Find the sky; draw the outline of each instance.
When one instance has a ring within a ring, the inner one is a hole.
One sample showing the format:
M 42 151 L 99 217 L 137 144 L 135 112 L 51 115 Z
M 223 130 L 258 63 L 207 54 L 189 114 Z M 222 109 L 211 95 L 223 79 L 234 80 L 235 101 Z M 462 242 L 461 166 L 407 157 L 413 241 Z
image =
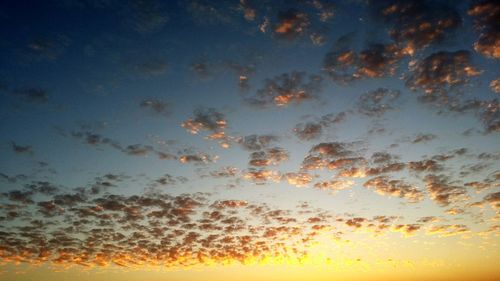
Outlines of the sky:
M 23 1 L 5 0 L 0 5 L 0 280 L 93 280 L 297 280 L 500 280 L 500 240 L 500 5 L 498 1 L 281 0 L 67 0 Z

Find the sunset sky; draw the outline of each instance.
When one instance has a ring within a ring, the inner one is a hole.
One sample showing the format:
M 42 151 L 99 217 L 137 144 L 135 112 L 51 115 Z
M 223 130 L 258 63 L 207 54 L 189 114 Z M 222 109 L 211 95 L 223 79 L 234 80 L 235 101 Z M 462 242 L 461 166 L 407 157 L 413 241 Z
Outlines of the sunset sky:
M 136 281 L 185 280 L 500 280 L 500 3 L 496 1 L 279 0 L 57 0 L 37 1 L 8 0 L 0 2 L 0 280 Z

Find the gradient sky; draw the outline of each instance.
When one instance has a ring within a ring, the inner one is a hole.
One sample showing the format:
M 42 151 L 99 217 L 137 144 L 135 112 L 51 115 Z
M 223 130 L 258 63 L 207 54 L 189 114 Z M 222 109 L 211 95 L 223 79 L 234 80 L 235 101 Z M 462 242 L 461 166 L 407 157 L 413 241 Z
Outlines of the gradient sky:
M 204 1 L 102 0 L 1 1 L 0 5 L 0 280 L 463 280 L 500 280 L 500 103 L 500 6 L 498 1 L 296 0 L 285 1 L 259 0 Z

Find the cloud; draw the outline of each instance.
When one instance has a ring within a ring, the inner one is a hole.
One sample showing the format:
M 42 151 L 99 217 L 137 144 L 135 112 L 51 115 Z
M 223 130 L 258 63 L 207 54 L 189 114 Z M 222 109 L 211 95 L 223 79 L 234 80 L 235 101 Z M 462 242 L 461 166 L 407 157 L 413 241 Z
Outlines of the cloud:
M 230 142 L 231 138 L 225 134 L 226 124 L 225 115 L 222 113 L 217 111 L 213 108 L 208 108 L 200 107 L 194 111 L 194 117 L 188 119 L 181 124 L 182 127 L 186 129 L 189 133 L 193 134 L 197 134 L 202 130 L 211 132 L 211 134 L 205 137 L 207 138 L 205 139 L 218 140 L 221 147 L 227 148 L 230 146 Z
M 426 95 L 423 99 L 431 101 L 436 98 L 438 94 L 442 95 L 449 91 L 452 91 L 469 83 L 471 77 L 479 76 L 480 72 L 471 63 L 470 52 L 465 50 L 453 51 L 455 52 L 441 51 L 432 54 L 420 61 L 416 63 L 410 74 L 406 80 L 406 84 L 410 89 L 415 90 L 419 89 L 424 91 Z
M 390 25 L 389 34 L 398 44 L 404 48 L 406 53 L 413 55 L 415 51 L 421 50 L 431 44 L 443 40 L 450 33 L 460 27 L 462 21 L 460 16 L 454 7 L 445 4 L 441 2 L 412 0 L 413 1 L 388 0 L 390 1 L 378 1 L 374 2 L 374 7 L 378 16 L 380 16 L 384 21 Z
M 398 47 L 394 44 L 373 44 L 358 53 L 341 44 L 336 44 L 332 50 L 326 55 L 323 61 L 323 69 L 333 81 L 342 84 L 346 84 L 364 78 L 380 78 L 394 75 L 398 66 L 398 62 L 402 59 L 404 55 Z
M 300 172 L 296 173 L 287 173 L 283 175 L 283 178 L 291 185 L 293 185 L 297 187 L 307 187 L 311 182 L 313 178 L 313 176 L 305 172 Z
M 462 234 L 467 233 L 471 230 L 465 225 L 459 224 L 455 224 L 453 225 L 437 225 L 431 226 L 428 228 L 426 233 L 429 235 L 438 235 L 442 237 L 447 237 Z
M 491 193 L 485 196 L 483 202 L 489 203 L 493 209 L 498 210 L 500 209 L 500 192 L 494 192 L 496 193 Z
M 405 183 L 401 180 L 392 180 L 385 176 L 378 176 L 367 181 L 362 185 L 367 188 L 375 190 L 378 194 L 386 196 L 392 196 L 406 199 L 409 203 L 415 203 L 420 202 L 423 198 L 423 192 L 419 190 L 415 187 Z
M 476 27 L 481 33 L 478 39 L 474 44 L 474 49 L 481 54 L 487 57 L 498 59 L 500 58 L 500 25 L 497 20 L 500 16 L 500 10 L 498 2 L 491 0 L 484 1 L 478 1 L 472 4 L 467 13 L 474 18 Z
M 281 177 L 279 172 L 270 170 L 262 169 L 258 169 L 252 168 L 250 169 L 244 173 L 243 178 L 254 182 L 258 184 L 263 184 L 269 181 L 278 182 L 279 182 Z
M 318 75 L 308 75 L 304 72 L 300 72 L 294 71 L 294 72 L 282 74 L 271 79 L 266 79 L 263 88 L 259 89 L 253 96 L 245 96 L 244 100 L 247 104 L 258 107 L 281 106 L 286 106 L 290 104 L 297 104 L 307 100 L 315 99 L 317 94 L 322 89 L 322 77 Z
M 386 163 L 390 162 L 394 160 L 398 160 L 399 158 L 398 156 L 385 152 L 376 152 L 372 154 L 371 159 L 372 162 L 378 164 L 382 163 Z
M 434 160 L 423 160 L 421 161 L 412 161 L 408 162 L 408 169 L 412 171 L 419 172 L 435 172 L 443 170 L 443 167 L 439 163 Z
M 290 9 L 283 12 L 278 13 L 278 20 L 273 29 L 274 34 L 278 39 L 294 40 L 302 36 L 308 32 L 308 29 L 311 24 L 308 14 L 299 11 L 294 9 Z
M 314 122 L 300 123 L 295 126 L 293 130 L 294 134 L 300 139 L 306 141 L 316 139 L 320 137 L 323 131 L 323 129 L 342 122 L 345 120 L 346 114 L 345 112 L 341 112 L 336 115 L 332 113 L 325 115 L 321 116 L 318 120 L 314 121 Z
M 500 94 L 500 78 L 495 78 L 497 79 L 492 80 L 489 85 L 491 90 L 496 93 L 499 94 Z
M 390 110 L 395 110 L 394 106 L 400 95 L 400 91 L 396 90 L 392 90 L 385 88 L 380 88 L 368 92 L 360 96 L 358 102 L 358 110 L 359 112 L 368 116 L 376 116 L 380 117 L 386 112 Z
M 432 200 L 438 204 L 444 207 L 456 202 L 462 201 L 468 198 L 467 193 L 464 187 L 456 186 L 449 184 L 444 176 L 440 175 L 427 175 L 425 178 L 426 186 Z
M 213 108 L 199 108 L 194 111 L 194 117 L 187 120 L 182 123 L 182 127 L 192 134 L 197 134 L 201 130 L 205 130 L 213 132 L 219 132 L 224 130 L 226 126 L 226 122 L 224 114 L 217 111 Z
M 97 147 L 104 145 L 110 147 L 123 153 L 132 156 L 140 156 L 144 157 L 150 154 L 154 154 L 161 160 L 176 160 L 179 158 L 177 156 L 168 152 L 161 151 L 157 150 L 152 146 L 139 144 L 125 145 L 120 144 L 119 142 L 90 131 L 75 131 L 71 133 L 72 137 L 83 140 L 86 144 Z
M 141 101 L 140 105 L 141 107 L 146 108 L 150 110 L 156 114 L 167 116 L 171 115 L 171 109 L 172 105 L 170 103 L 157 99 L 145 99 Z
M 28 145 L 25 146 L 14 143 L 16 142 L 11 142 L 11 147 L 13 151 L 17 154 L 24 154 L 33 155 L 34 153 L 32 146 Z
M 353 186 L 355 182 L 348 180 L 334 180 L 330 181 L 326 181 L 318 182 L 314 184 L 314 188 L 324 190 L 328 190 L 335 191 L 347 189 Z
M 264 150 L 253 152 L 250 154 L 250 158 L 249 165 L 256 167 L 263 167 L 273 165 L 277 165 L 289 159 L 289 153 L 282 148 L 278 147 L 274 147 L 272 148 L 268 148 Z
M 252 134 L 254 135 L 250 135 L 238 138 L 236 141 L 239 144 L 245 149 L 248 150 L 261 150 L 268 147 L 273 143 L 279 141 L 279 137 L 278 137 L 274 135 L 260 135 Z
M 340 159 L 355 155 L 353 154 L 355 153 L 347 148 L 347 144 L 338 142 L 331 142 L 329 143 L 321 143 L 316 145 L 311 148 L 308 154 L 304 159 L 302 163 L 302 169 L 308 170 L 321 169 L 325 167 L 329 167 L 329 163 L 335 163 Z M 359 160 L 350 159 L 352 160 L 344 160 L 348 162 L 342 164 L 350 163 L 350 164 L 355 162 Z M 338 168 L 338 165 L 334 165 L 336 166 L 331 168 Z
M 215 178 L 225 178 L 234 177 L 237 175 L 238 169 L 234 167 L 227 166 L 225 167 L 221 167 L 220 169 L 212 171 L 208 174 L 211 174 L 209 175 Z
M 424 143 L 428 142 L 437 138 L 437 136 L 433 134 L 418 134 L 412 142 L 413 143 Z

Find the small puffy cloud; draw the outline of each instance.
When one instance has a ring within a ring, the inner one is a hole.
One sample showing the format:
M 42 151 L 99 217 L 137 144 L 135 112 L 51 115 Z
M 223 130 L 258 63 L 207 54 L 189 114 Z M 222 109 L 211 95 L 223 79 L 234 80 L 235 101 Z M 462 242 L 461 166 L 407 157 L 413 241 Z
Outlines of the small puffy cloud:
M 460 15 L 454 7 L 440 2 L 413 0 L 411 1 L 390 0 L 388 1 L 374 1 L 374 6 L 378 15 L 390 26 L 389 34 L 397 43 L 405 48 L 405 52 L 412 55 L 417 51 L 433 43 L 444 39 L 450 33 L 458 28 L 462 22 Z
M 418 134 L 412 141 L 412 143 L 424 143 L 428 142 L 437 138 L 437 136 L 433 134 Z
M 299 72 L 295 71 L 290 73 L 285 73 L 265 81 L 264 86 L 251 96 L 250 93 L 244 97 L 245 102 L 250 105 L 260 107 L 279 106 L 286 106 L 290 104 L 298 104 L 304 101 L 314 99 L 322 87 L 322 77 L 318 75 L 308 75 L 304 72 Z
M 274 147 L 272 148 L 268 148 L 264 150 L 260 151 L 253 152 L 250 154 L 250 158 L 249 165 L 256 167 L 263 167 L 273 165 L 277 165 L 289 159 L 289 153 L 282 148 L 278 147 Z
M 373 44 L 358 53 L 346 47 L 336 44 L 333 50 L 327 53 L 323 61 L 323 69 L 333 81 L 341 84 L 345 84 L 363 78 L 379 78 L 389 76 L 393 76 L 398 66 L 398 62 L 402 59 L 404 55 L 398 47 L 394 44 Z
M 346 112 L 341 112 L 337 114 L 332 113 L 325 115 L 321 116 L 318 120 L 310 122 L 305 123 L 300 123 L 295 126 L 293 130 L 294 134 L 300 139 L 305 141 L 310 140 L 316 139 L 320 137 L 323 131 L 323 129 L 344 121 L 346 116 Z
M 353 155 L 355 153 L 347 148 L 347 144 L 338 142 L 332 142 L 328 143 L 321 143 L 314 146 L 310 149 L 309 154 L 305 158 L 302 163 L 302 168 L 308 170 L 321 169 L 328 166 L 330 162 L 336 161 L 342 158 L 345 158 Z
M 358 110 L 359 112 L 368 116 L 382 116 L 386 112 L 390 110 L 395 110 L 394 106 L 400 95 L 400 91 L 383 88 L 379 88 L 368 92 L 360 96 L 358 103 Z
M 468 198 L 466 190 L 464 187 L 451 185 L 449 184 L 444 176 L 440 175 L 441 176 L 433 175 L 429 175 L 425 177 L 426 186 L 432 200 L 436 202 L 439 205 L 444 207 L 456 202 L 464 200 Z
M 391 231 L 403 233 L 402 234 L 407 237 L 412 236 L 422 227 L 420 224 L 396 224 L 391 227 Z
M 467 13 L 474 18 L 476 27 L 481 33 L 478 39 L 474 44 L 474 49 L 478 52 L 487 57 L 498 59 L 500 58 L 500 26 L 499 22 L 500 12 L 500 6 L 498 2 L 494 0 L 485 0 L 481 1 L 478 1 L 472 4 Z
M 156 114 L 158 114 L 166 116 L 170 115 L 171 111 L 171 104 L 167 102 L 157 99 L 145 99 L 141 101 L 140 106 L 144 108 L 146 108 L 150 110 Z
M 250 135 L 238 138 L 236 141 L 239 144 L 245 149 L 248 150 L 261 150 L 268 147 L 273 143 L 279 141 L 278 137 L 274 135 L 258 135 L 252 134 L 254 135 Z
M 219 132 L 224 130 L 226 126 L 226 122 L 224 114 L 217 111 L 213 108 L 199 108 L 194 111 L 194 117 L 187 120 L 182 123 L 182 127 L 192 134 L 197 134 L 201 130 L 205 130 L 213 132 Z
M 408 162 L 408 168 L 410 171 L 419 172 L 435 172 L 440 171 L 444 168 L 439 163 L 434 160 L 423 160 L 421 161 L 412 161 Z
M 399 158 L 399 157 L 395 155 L 385 152 L 376 152 L 372 154 L 371 159 L 372 162 L 378 164 L 391 162 L 394 160 L 400 159 Z
M 280 181 L 281 177 L 279 172 L 270 170 L 262 169 L 257 169 L 251 168 L 253 169 L 250 169 L 244 173 L 243 178 L 254 182 L 258 184 L 263 184 L 269 181 L 278 182 Z
M 424 91 L 426 95 L 425 99 L 432 99 L 433 95 L 438 94 L 443 94 L 450 90 L 454 90 L 458 87 L 468 84 L 471 77 L 479 76 L 480 72 L 472 65 L 470 57 L 470 52 L 465 50 L 453 51 L 455 52 L 442 51 L 431 54 L 422 60 L 417 62 L 407 79 L 406 84 L 410 89 L 415 90 L 419 89 Z
M 191 153 L 187 152 L 189 153 L 180 153 L 178 157 L 178 159 L 181 163 L 186 164 L 191 164 L 189 163 L 196 164 L 205 164 L 214 162 L 219 158 L 216 156 L 212 156 L 205 153 Z
M 206 139 L 215 140 L 219 140 L 219 144 L 224 148 L 228 148 L 230 145 L 230 137 L 226 135 L 225 130 L 227 125 L 224 114 L 217 111 L 213 108 L 206 108 L 200 107 L 194 111 L 194 117 L 188 119 L 181 124 L 182 127 L 186 129 L 189 133 L 193 134 L 197 134 L 201 131 L 208 131 L 212 133 L 206 137 Z
M 318 182 L 314 184 L 314 188 L 324 190 L 328 190 L 335 191 L 342 190 L 350 188 L 354 185 L 354 181 L 346 180 L 332 180 L 330 181 L 326 181 Z
M 378 194 L 391 196 L 398 197 L 406 199 L 409 203 L 415 203 L 421 201 L 423 198 L 423 192 L 411 185 L 407 184 L 401 180 L 392 180 L 385 176 L 379 176 L 369 180 L 363 184 L 364 187 L 375 190 Z
M 237 175 L 238 169 L 234 167 L 231 167 L 227 166 L 225 167 L 221 167 L 220 169 L 212 171 L 208 174 L 211 174 L 209 175 L 215 178 L 226 178 L 233 177 Z
M 313 176 L 305 172 L 299 172 L 297 173 L 287 173 L 283 175 L 283 178 L 291 185 L 293 185 L 297 187 L 304 187 L 308 186 L 311 182 L 313 178 Z
M 34 153 L 32 146 L 28 145 L 23 146 L 23 145 L 16 144 L 15 142 L 11 142 L 11 147 L 14 152 L 18 154 L 24 154 L 33 155 Z
M 494 192 L 496 193 L 491 193 L 485 196 L 483 201 L 490 204 L 492 208 L 496 210 L 500 210 L 500 192 Z
M 461 224 L 457 224 L 453 225 L 435 225 L 431 226 L 428 228 L 426 233 L 429 235 L 438 235 L 442 237 L 446 237 L 463 234 L 469 232 L 469 228 L 465 225 Z
M 499 94 L 500 94 L 500 78 L 495 78 L 497 79 L 492 80 L 489 85 L 491 90 L 496 93 Z
M 294 40 L 302 36 L 308 32 L 308 29 L 311 24 L 308 14 L 294 9 L 290 9 L 283 12 L 278 13 L 278 20 L 273 29 L 274 34 L 277 38 L 289 40 Z

